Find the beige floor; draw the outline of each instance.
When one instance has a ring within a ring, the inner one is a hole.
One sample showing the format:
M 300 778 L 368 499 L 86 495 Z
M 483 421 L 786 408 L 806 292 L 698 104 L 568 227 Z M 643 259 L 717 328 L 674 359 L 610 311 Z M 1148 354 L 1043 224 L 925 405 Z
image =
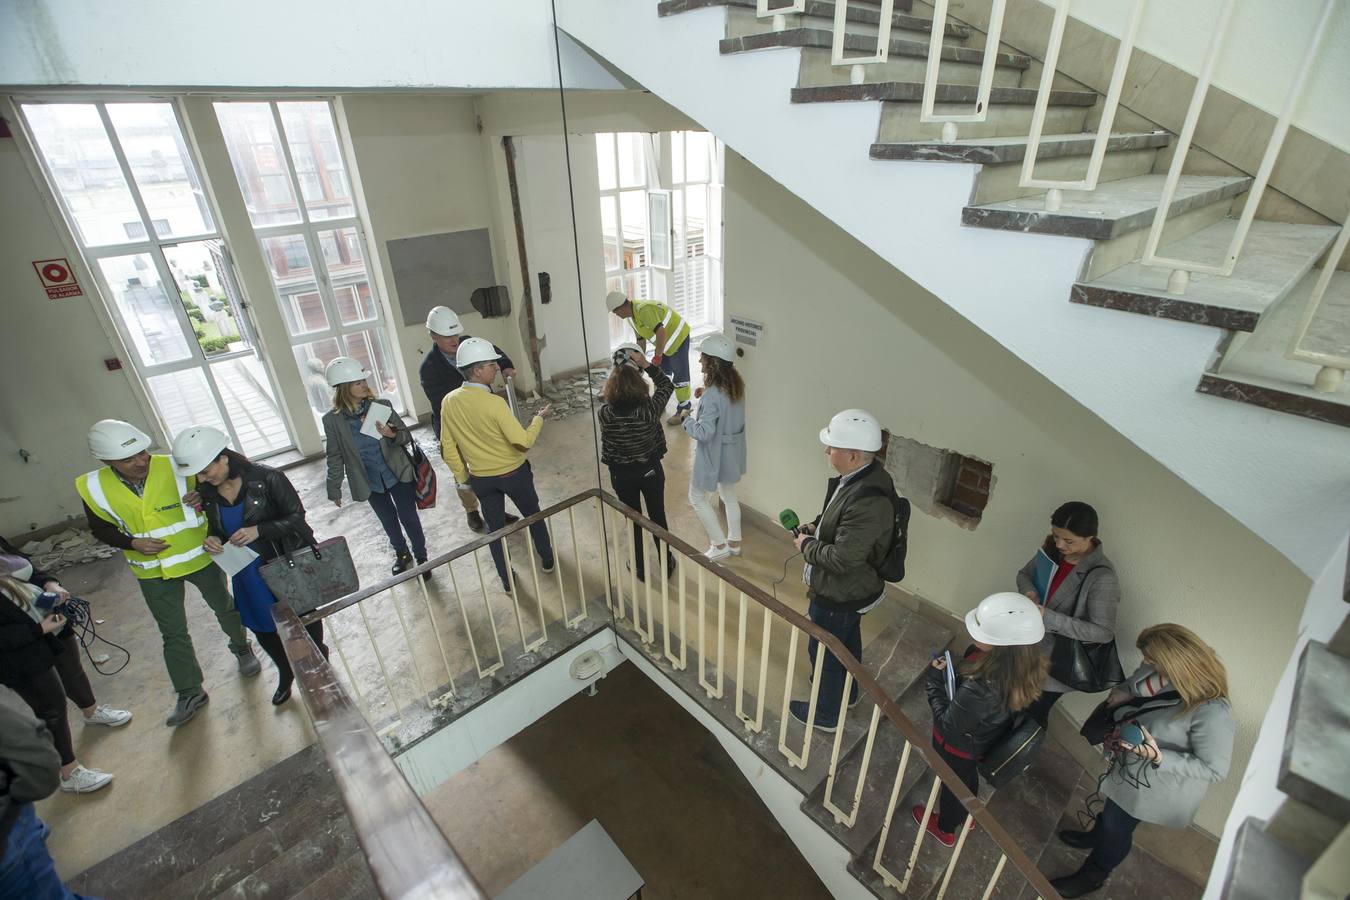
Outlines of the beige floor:
M 430 811 L 489 895 L 496 895 L 592 819 L 598 820 L 646 882 L 643 898 L 729 898 L 734 897 L 827 898 L 829 894 L 713 737 L 634 667 L 625 663 L 601 681 L 597 697 L 577 696 L 442 785 L 424 799 Z

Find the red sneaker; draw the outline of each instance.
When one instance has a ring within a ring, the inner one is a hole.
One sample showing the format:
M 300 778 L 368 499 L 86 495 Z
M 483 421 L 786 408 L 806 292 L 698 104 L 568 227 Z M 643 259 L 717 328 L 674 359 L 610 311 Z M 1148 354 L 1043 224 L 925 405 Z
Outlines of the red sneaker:
M 933 810 L 927 821 L 926 830 L 945 846 L 952 849 L 957 841 L 954 833 L 941 830 L 939 826 L 936 810 Z M 924 821 L 924 805 L 915 805 L 912 809 L 912 815 L 916 823 L 923 827 Z

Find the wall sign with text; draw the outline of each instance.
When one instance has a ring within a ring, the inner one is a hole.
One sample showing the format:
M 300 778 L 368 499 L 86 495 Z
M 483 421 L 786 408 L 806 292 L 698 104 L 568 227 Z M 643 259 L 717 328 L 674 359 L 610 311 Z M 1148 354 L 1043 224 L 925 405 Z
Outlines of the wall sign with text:
M 758 346 L 763 338 L 765 326 L 761 323 L 731 314 L 728 318 L 731 327 L 733 339 L 738 343 L 748 346 Z
M 33 261 L 33 265 L 46 292 L 49 299 L 53 300 L 81 296 L 83 292 L 74 275 L 66 258 Z

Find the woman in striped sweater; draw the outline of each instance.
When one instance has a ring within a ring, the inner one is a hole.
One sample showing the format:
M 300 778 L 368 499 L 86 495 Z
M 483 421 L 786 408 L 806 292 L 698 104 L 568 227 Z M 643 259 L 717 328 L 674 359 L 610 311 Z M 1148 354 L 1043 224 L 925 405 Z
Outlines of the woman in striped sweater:
M 601 459 L 609 468 L 613 488 L 620 501 L 640 513 L 645 500 L 647 517 L 663 528 L 667 527 L 664 500 L 665 476 L 661 461 L 667 450 L 661 417 L 675 387 L 668 375 L 650 362 L 634 344 L 622 344 L 613 355 L 614 366 L 602 389 L 602 404 L 598 412 L 602 446 Z M 636 575 L 645 581 L 645 554 L 642 550 L 642 529 L 635 522 L 633 539 L 636 547 Z M 667 548 L 666 567 L 668 577 L 675 570 L 675 558 Z M 650 390 L 644 372 L 650 377 L 655 391 Z

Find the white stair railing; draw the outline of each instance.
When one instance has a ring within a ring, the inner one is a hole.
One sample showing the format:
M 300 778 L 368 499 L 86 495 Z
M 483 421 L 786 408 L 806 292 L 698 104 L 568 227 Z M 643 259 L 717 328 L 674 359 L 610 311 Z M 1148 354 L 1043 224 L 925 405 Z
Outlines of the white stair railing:
M 806 0 L 795 0 L 785 5 L 770 6 L 770 0 L 757 0 L 756 11 L 757 17 L 761 18 L 772 17 L 772 27 L 775 32 L 784 30 L 786 26 L 785 14 L 804 14 L 806 7 Z
M 848 0 L 835 0 L 835 10 L 832 46 L 832 65 L 852 65 L 850 79 L 852 83 L 859 84 L 863 82 L 865 74 L 864 65 L 885 63 L 888 59 L 894 4 L 894 0 L 882 0 L 880 8 L 880 17 L 875 52 L 869 56 L 845 56 L 846 23 L 848 8 Z
M 1134 0 L 1125 31 L 1122 35 L 1086 174 L 1082 179 L 1072 181 L 1035 178 L 1034 171 L 1053 85 L 1071 0 L 1058 0 L 1040 82 L 1020 178 L 1020 187 L 1047 189 L 1045 208 L 1053 212 L 1062 206 L 1062 190 L 1092 191 L 1096 188 L 1108 145 L 1138 27 L 1146 0 Z
M 1313 32 L 1310 43 L 1288 92 L 1232 238 L 1222 261 L 1214 264 L 1159 255 L 1158 250 L 1170 207 L 1173 201 L 1234 8 L 1236 0 L 1224 0 L 1166 178 L 1141 261 L 1143 265 L 1171 269 L 1166 290 L 1173 294 L 1183 294 L 1193 273 L 1228 277 L 1232 273 L 1291 124 L 1294 112 L 1327 31 L 1330 18 L 1340 0 L 1327 0 Z
M 974 112 L 955 114 L 938 114 L 934 112 L 943 44 L 946 32 L 948 0 L 934 0 L 933 24 L 931 29 L 920 121 L 924 123 L 943 123 L 942 140 L 949 143 L 957 139 L 958 123 L 977 123 L 986 122 L 1007 0 L 993 0 Z
M 1318 391 L 1331 392 L 1338 390 L 1343 383 L 1345 372 L 1350 369 L 1350 357 L 1307 349 L 1302 345 L 1328 293 L 1328 289 L 1350 241 L 1350 216 L 1346 221 L 1325 260 L 1320 275 L 1308 300 L 1301 320 L 1293 335 L 1286 356 L 1292 360 L 1316 363 L 1321 366 L 1312 384 Z

